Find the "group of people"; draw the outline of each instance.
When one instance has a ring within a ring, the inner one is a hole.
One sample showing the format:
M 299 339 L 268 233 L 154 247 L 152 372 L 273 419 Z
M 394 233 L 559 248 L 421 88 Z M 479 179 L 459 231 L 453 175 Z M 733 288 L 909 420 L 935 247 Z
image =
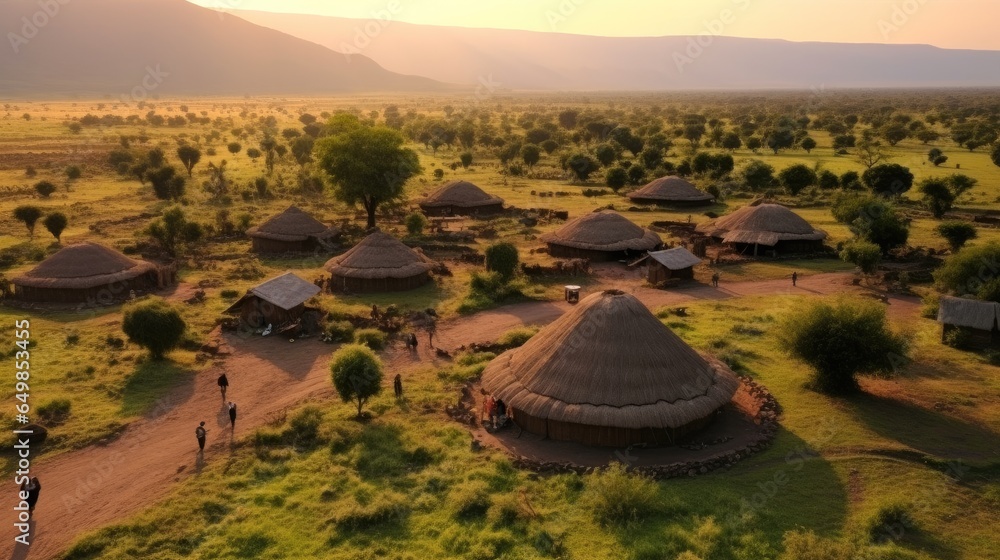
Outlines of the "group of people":
M 226 401 L 226 394 L 229 386 L 229 382 L 225 373 L 222 373 L 217 380 L 217 385 L 219 386 L 223 401 L 227 407 L 228 415 L 231 424 L 231 428 L 234 433 L 235 430 L 235 424 L 237 416 L 237 405 L 232 401 Z M 207 437 L 206 421 L 201 421 L 195 432 L 199 448 L 199 452 L 203 453 Z
M 482 394 L 484 395 L 483 404 L 483 408 L 481 420 L 484 424 L 488 423 L 490 427 L 495 430 L 505 426 L 509 418 L 507 406 L 502 399 L 495 398 L 493 394 L 487 393 L 483 389 Z
M 332 274 L 329 278 L 324 275 L 319 276 L 312 282 L 324 292 L 332 293 L 334 290 L 333 279 Z

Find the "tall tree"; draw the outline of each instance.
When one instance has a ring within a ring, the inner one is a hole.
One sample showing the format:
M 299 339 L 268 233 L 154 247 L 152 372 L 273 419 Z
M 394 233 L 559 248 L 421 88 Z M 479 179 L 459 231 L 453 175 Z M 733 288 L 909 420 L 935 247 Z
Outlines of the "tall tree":
M 43 224 L 47 231 L 60 242 L 62 233 L 68 225 L 68 220 L 64 213 L 55 212 L 46 216 L 43 222 Z
M 320 166 L 328 175 L 334 187 L 334 194 L 340 200 L 349 204 L 362 204 L 367 214 L 367 227 L 372 228 L 376 225 L 375 219 L 376 211 L 381 204 L 401 199 L 404 193 L 403 188 L 407 180 L 422 171 L 417 153 L 404 146 L 404 138 L 399 132 L 384 126 L 374 127 L 361 127 L 339 135 L 327 137 L 316 142 L 314 152 Z
M 13 212 L 14 218 L 23 223 L 29 232 L 29 236 L 33 238 L 35 226 L 37 222 L 42 216 L 42 210 L 35 206 L 25 205 L 23 206 L 18 206 Z
M 177 153 L 178 157 L 188 172 L 190 178 L 192 175 L 193 167 L 201 160 L 201 151 L 196 147 L 188 145 L 185 145 L 178 148 Z
M 882 196 L 898 196 L 908 191 L 913 185 L 914 177 L 908 168 L 898 164 L 880 164 L 867 169 L 862 175 L 862 181 L 874 192 Z
M 383 367 L 381 361 L 375 353 L 368 347 L 360 344 L 350 344 L 342 347 L 333 354 L 330 365 L 332 382 L 338 394 L 345 403 L 354 401 L 357 405 L 357 416 L 361 418 L 364 404 L 373 396 L 378 395 L 381 391 L 381 384 L 383 377 Z

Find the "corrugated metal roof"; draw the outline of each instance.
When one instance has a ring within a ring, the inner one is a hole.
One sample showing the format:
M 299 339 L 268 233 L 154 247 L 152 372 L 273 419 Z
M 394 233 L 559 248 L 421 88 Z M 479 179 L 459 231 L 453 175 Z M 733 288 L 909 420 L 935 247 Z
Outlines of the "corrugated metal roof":
M 289 310 L 303 303 L 320 292 L 320 288 L 314 284 L 302 279 L 290 272 L 286 273 L 250 289 L 250 293 L 284 310 Z
M 988 331 L 992 330 L 1000 319 L 1000 303 L 945 296 L 939 302 L 938 322 L 945 324 Z
M 680 270 L 695 266 L 701 263 L 701 259 L 692 254 L 688 249 L 681 247 L 648 253 L 650 257 L 670 270 Z

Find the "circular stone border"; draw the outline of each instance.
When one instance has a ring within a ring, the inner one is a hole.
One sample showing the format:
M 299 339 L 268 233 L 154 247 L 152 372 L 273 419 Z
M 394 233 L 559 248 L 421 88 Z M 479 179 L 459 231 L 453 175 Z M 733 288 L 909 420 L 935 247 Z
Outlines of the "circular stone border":
M 659 480 L 685 476 L 692 477 L 718 470 L 731 468 L 734 464 L 770 447 L 777 433 L 779 425 L 778 418 L 781 413 L 780 405 L 768 389 L 748 376 L 736 374 L 741 383 L 740 391 L 744 391 L 753 401 L 755 412 L 747 417 L 758 427 L 757 433 L 752 436 L 749 442 L 736 449 L 730 449 L 705 459 L 657 465 L 629 466 L 628 470 Z M 517 455 L 501 444 L 500 448 L 511 457 L 514 466 L 540 474 L 556 474 L 569 473 L 586 474 L 595 472 L 603 467 L 587 466 L 565 461 L 541 461 Z M 476 379 L 468 382 L 463 386 L 461 396 L 456 406 L 446 405 L 446 412 L 451 418 L 469 428 L 479 426 L 476 403 L 473 389 L 480 381 Z M 482 446 L 480 440 L 473 440 L 473 450 Z

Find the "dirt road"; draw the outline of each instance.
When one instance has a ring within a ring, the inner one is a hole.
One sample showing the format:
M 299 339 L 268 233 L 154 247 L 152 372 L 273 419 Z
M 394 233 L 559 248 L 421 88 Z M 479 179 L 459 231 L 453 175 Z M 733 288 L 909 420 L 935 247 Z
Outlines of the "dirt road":
M 7 523 L 0 553 L 4 558 L 41 560 L 55 557 L 79 535 L 135 514 L 166 496 L 174 484 L 199 473 L 205 465 L 219 462 L 229 454 L 233 433 L 215 380 L 223 370 L 231 381 L 228 398 L 238 404 L 239 415 L 234 437 L 243 437 L 284 410 L 312 397 L 329 398 L 333 393 L 328 374 L 328 359 L 332 348 L 313 339 L 293 343 L 275 338 L 244 340 L 234 336 L 225 339 L 234 353 L 216 366 L 199 374 L 191 385 L 182 387 L 165 397 L 146 418 L 132 424 L 124 434 L 107 445 L 91 447 L 37 462 L 32 472 L 42 480 L 43 492 L 35 512 L 31 547 L 13 546 L 13 528 Z M 761 294 L 830 294 L 861 290 L 850 285 L 851 274 L 822 274 L 802 277 L 794 289 L 787 279 L 722 285 L 719 290 L 703 284 L 673 291 L 627 288 L 650 307 Z M 467 343 L 493 340 L 508 329 L 525 324 L 533 325 L 549 323 L 571 307 L 565 303 L 536 302 L 517 304 L 440 323 L 435 345 L 450 349 Z M 912 299 L 892 299 L 889 306 L 894 314 L 915 314 L 918 302 Z M 194 430 L 202 419 L 207 423 L 208 443 L 203 456 L 198 454 Z M 434 359 L 423 340 L 420 349 L 423 362 Z M 599 288 L 613 287 L 614 278 Z

